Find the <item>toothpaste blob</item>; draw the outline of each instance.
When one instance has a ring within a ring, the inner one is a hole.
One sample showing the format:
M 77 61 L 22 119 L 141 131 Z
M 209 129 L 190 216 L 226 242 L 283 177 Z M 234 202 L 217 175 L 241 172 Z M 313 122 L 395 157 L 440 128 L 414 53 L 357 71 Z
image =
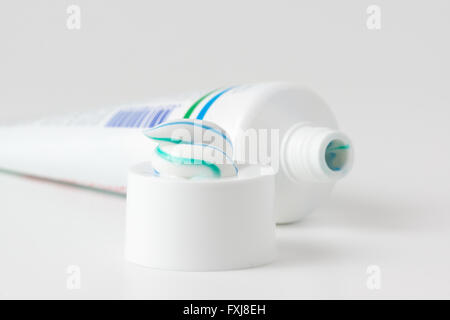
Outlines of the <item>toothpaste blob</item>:
M 232 177 L 238 175 L 238 168 L 236 164 L 233 160 L 233 146 L 230 138 L 226 131 L 214 123 L 200 120 L 181 119 L 164 123 L 150 129 L 145 130 L 144 133 L 147 137 L 158 143 L 155 149 L 151 160 L 155 176 L 191 179 L 216 178 Z

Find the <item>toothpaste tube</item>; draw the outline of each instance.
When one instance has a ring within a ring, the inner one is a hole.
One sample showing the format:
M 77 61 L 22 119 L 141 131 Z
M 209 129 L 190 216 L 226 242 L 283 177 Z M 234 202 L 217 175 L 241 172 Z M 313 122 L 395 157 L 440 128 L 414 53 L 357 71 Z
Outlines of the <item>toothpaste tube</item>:
M 276 218 L 279 223 L 291 222 L 300 219 L 315 208 L 328 197 L 336 181 L 346 175 L 351 168 L 353 148 L 348 137 L 337 129 L 337 124 L 333 114 L 321 98 L 307 89 L 288 83 L 264 83 L 251 85 L 232 86 L 176 98 L 160 99 L 141 104 L 102 109 L 95 112 L 82 113 L 48 118 L 29 123 L 0 127 L 0 168 L 6 171 L 39 177 L 119 193 L 126 193 L 127 169 L 134 164 L 151 159 L 161 165 L 155 157 L 155 149 L 163 151 L 158 157 L 183 153 L 188 146 L 158 141 L 165 133 L 160 125 L 169 121 L 197 120 L 215 124 L 226 130 L 228 139 L 232 141 L 235 147 L 233 158 L 226 166 L 227 175 L 236 174 L 234 160 L 240 165 L 256 163 L 270 165 L 277 171 L 275 207 Z M 170 174 L 175 167 L 163 167 L 164 174 Z M 187 174 L 195 176 L 199 172 Z

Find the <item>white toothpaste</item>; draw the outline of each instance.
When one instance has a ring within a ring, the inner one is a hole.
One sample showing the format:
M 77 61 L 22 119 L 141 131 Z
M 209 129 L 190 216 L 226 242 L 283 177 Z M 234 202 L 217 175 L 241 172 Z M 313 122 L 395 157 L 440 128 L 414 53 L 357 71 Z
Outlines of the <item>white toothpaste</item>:
M 181 119 L 161 124 L 156 127 L 148 129 L 144 133 L 147 137 L 158 143 L 151 160 L 155 175 L 165 177 L 171 177 L 191 179 L 206 178 L 219 178 L 232 177 L 238 175 L 238 168 L 233 159 L 233 148 L 231 140 L 227 133 L 216 124 L 200 120 Z
M 278 222 L 283 223 L 298 220 L 322 203 L 329 195 L 336 181 L 346 175 L 351 168 L 353 148 L 347 136 L 339 131 L 333 114 L 321 98 L 305 88 L 286 83 L 265 83 L 261 84 L 227 87 L 179 98 L 155 100 L 141 104 L 103 109 L 98 111 L 44 119 L 32 123 L 0 127 L 0 170 L 28 175 L 120 193 L 126 193 L 128 168 L 143 161 L 153 160 L 164 174 L 172 175 L 175 167 L 165 167 L 166 163 L 159 164 L 154 152 L 158 144 L 167 154 L 178 155 L 204 148 L 178 144 L 157 142 L 154 138 L 165 133 L 160 124 L 176 120 L 204 120 L 224 128 L 235 147 L 233 159 L 240 164 L 256 161 L 271 165 L 277 170 L 275 208 Z M 222 171 L 226 176 L 236 174 L 233 161 L 228 161 Z M 187 178 L 212 174 L 203 168 L 201 172 L 182 173 Z

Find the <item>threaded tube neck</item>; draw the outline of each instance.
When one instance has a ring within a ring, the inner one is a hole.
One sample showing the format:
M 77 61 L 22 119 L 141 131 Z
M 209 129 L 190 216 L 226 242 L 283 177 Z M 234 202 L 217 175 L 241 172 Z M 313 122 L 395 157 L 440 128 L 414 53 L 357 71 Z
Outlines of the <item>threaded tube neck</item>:
M 286 134 L 283 140 L 282 150 L 283 156 L 282 164 L 289 177 L 296 181 L 305 180 L 320 182 L 326 182 L 335 181 L 343 177 L 350 171 L 353 158 L 353 150 L 349 138 L 341 132 L 327 127 L 314 126 L 305 124 L 296 124 Z

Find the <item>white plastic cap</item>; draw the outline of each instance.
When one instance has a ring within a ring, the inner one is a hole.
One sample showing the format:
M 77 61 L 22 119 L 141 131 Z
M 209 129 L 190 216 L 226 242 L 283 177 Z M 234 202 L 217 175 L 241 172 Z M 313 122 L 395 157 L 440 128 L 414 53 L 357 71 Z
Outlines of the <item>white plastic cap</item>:
M 275 251 L 274 189 L 274 173 L 265 168 L 256 166 L 242 168 L 238 177 L 218 179 L 190 180 L 171 178 L 155 177 L 150 163 L 143 163 L 130 168 L 128 185 L 125 253 L 127 260 L 145 266 L 162 269 L 190 271 L 207 271 L 246 268 L 268 263 L 274 259 Z

